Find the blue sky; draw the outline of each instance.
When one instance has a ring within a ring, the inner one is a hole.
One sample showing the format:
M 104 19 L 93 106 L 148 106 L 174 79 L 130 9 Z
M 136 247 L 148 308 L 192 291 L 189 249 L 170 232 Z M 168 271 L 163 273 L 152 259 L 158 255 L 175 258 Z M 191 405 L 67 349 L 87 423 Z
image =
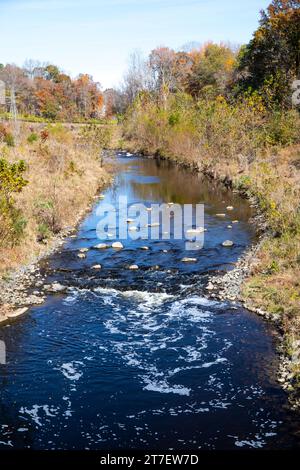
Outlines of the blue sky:
M 158 45 L 165 45 L 176 49 L 191 41 L 204 42 L 208 40 L 225 41 L 241 44 L 249 41 L 258 24 L 260 10 L 269 4 L 271 0 L 84 0 L 0 0 L 0 39 L 1 49 L 0 62 L 22 65 L 26 59 L 30 58 L 58 65 L 73 76 L 81 72 L 90 74 L 105 87 L 119 85 L 131 51 L 138 49 L 146 54 Z

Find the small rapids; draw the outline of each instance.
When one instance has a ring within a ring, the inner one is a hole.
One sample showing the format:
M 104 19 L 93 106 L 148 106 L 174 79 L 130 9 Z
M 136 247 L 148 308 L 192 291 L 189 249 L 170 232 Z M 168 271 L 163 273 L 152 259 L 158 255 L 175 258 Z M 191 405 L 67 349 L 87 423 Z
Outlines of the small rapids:
M 195 254 L 195 263 L 183 263 L 182 258 L 187 255 L 183 240 L 124 240 L 124 249 L 116 252 L 111 249 L 99 250 L 92 248 L 99 242 L 96 232 L 98 202 L 80 227 L 76 238 L 70 238 L 62 249 L 43 263 L 42 268 L 47 275 L 47 285 L 57 281 L 67 288 L 66 292 L 49 295 L 45 304 L 34 308 L 21 320 L 1 329 L 0 339 L 6 342 L 7 364 L 1 366 L 0 393 L 0 448 L 9 449 L 189 449 L 290 448 L 298 444 L 296 433 L 299 421 L 296 415 L 287 409 L 287 397 L 275 381 L 277 358 L 274 348 L 273 332 L 268 325 L 236 303 L 214 301 L 204 297 L 208 274 L 229 269 L 255 237 L 250 221 L 251 211 L 246 202 L 207 181 L 178 169 L 166 163 L 120 153 L 117 157 L 120 171 L 115 183 L 105 194 L 105 200 L 113 204 L 119 195 L 126 194 L 130 202 L 156 202 L 167 201 L 196 203 L 200 201 L 205 204 L 207 233 L 204 248 Z M 221 247 L 231 217 L 240 220 L 230 235 L 235 244 L 231 249 Z M 234 213 L 222 218 L 215 217 L 229 205 L 234 207 Z M 88 248 L 86 259 L 78 259 L 80 248 Z M 103 268 L 95 272 L 90 267 L 100 263 Z M 140 268 L 133 272 L 127 268 L 136 263 Z M 147 252 L 140 248 L 148 244 Z

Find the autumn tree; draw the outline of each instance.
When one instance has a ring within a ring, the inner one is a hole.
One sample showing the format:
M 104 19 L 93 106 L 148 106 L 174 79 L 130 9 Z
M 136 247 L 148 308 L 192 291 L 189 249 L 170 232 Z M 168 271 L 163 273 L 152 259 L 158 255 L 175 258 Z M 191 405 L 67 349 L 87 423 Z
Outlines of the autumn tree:
M 266 11 L 261 12 L 260 26 L 254 34 L 253 38 L 247 46 L 242 50 L 239 60 L 240 84 L 242 91 L 250 87 L 256 90 L 261 90 L 267 104 L 277 103 L 286 106 L 290 106 L 290 89 L 292 81 L 296 78 L 300 76 L 300 0 L 273 0 Z
M 207 43 L 200 50 L 192 52 L 193 64 L 188 78 L 187 79 L 187 89 L 190 94 L 195 97 L 204 96 L 215 96 L 219 94 L 224 94 L 232 76 L 235 62 L 235 54 L 230 47 L 222 44 Z
M 22 68 L 9 64 L 0 68 L 0 80 L 3 80 L 6 85 L 8 96 L 6 107 L 7 112 L 9 109 L 9 102 L 10 90 L 14 90 L 16 97 L 18 111 L 22 114 L 31 114 L 43 117 L 52 120 L 68 120 L 87 119 L 100 117 L 103 104 L 103 98 L 99 83 L 94 82 L 91 76 L 83 74 L 74 80 L 55 65 L 51 64 L 42 64 L 39 62 L 28 59 Z

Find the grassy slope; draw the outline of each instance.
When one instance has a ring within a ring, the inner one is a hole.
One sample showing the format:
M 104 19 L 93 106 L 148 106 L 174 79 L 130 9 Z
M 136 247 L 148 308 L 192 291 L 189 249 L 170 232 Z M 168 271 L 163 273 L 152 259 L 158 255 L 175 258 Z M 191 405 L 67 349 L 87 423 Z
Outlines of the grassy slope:
M 21 192 L 15 196 L 16 206 L 20 208 L 27 223 L 24 236 L 19 244 L 14 246 L 7 243 L 0 243 L 0 273 L 3 277 L 12 269 L 30 261 L 35 257 L 41 255 L 54 237 L 65 229 L 72 226 L 78 221 L 78 217 L 86 208 L 98 190 L 110 180 L 110 176 L 105 169 L 101 168 L 99 160 L 100 145 L 88 136 L 82 137 L 80 128 L 70 129 L 61 125 L 54 125 L 48 126 L 49 138 L 44 142 L 40 139 L 39 128 L 33 129 L 27 124 L 22 124 L 19 139 L 14 147 L 7 147 L 4 143 L 0 144 L 0 154 L 5 157 L 8 161 L 13 162 L 23 159 L 27 165 L 27 170 L 25 174 L 28 184 Z M 33 130 L 38 136 L 38 140 L 30 143 L 26 140 Z

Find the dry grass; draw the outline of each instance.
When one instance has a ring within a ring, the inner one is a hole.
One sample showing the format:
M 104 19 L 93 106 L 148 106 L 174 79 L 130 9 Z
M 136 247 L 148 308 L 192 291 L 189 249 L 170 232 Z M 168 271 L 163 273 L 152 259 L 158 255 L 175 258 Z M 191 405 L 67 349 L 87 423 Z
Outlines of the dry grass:
M 78 220 L 79 215 L 86 209 L 96 192 L 108 182 L 110 178 L 105 169 L 101 168 L 99 158 L 100 148 L 90 144 L 87 139 L 82 138 L 80 127 L 72 130 L 58 125 L 48 128 L 49 136 L 43 143 L 38 130 L 38 140 L 30 144 L 27 140 L 33 129 L 24 124 L 21 130 L 19 139 L 15 147 L 8 147 L 2 144 L 0 148 L 0 154 L 12 162 L 22 159 L 27 163 L 27 170 L 24 176 L 28 181 L 28 185 L 15 198 L 17 207 L 21 208 L 23 215 L 27 222 L 24 239 L 16 246 L 1 246 L 0 251 L 0 271 L 2 275 L 11 269 L 28 262 L 36 256 L 40 255 L 45 249 L 45 244 L 50 243 L 52 238 L 63 230 L 74 225 Z

